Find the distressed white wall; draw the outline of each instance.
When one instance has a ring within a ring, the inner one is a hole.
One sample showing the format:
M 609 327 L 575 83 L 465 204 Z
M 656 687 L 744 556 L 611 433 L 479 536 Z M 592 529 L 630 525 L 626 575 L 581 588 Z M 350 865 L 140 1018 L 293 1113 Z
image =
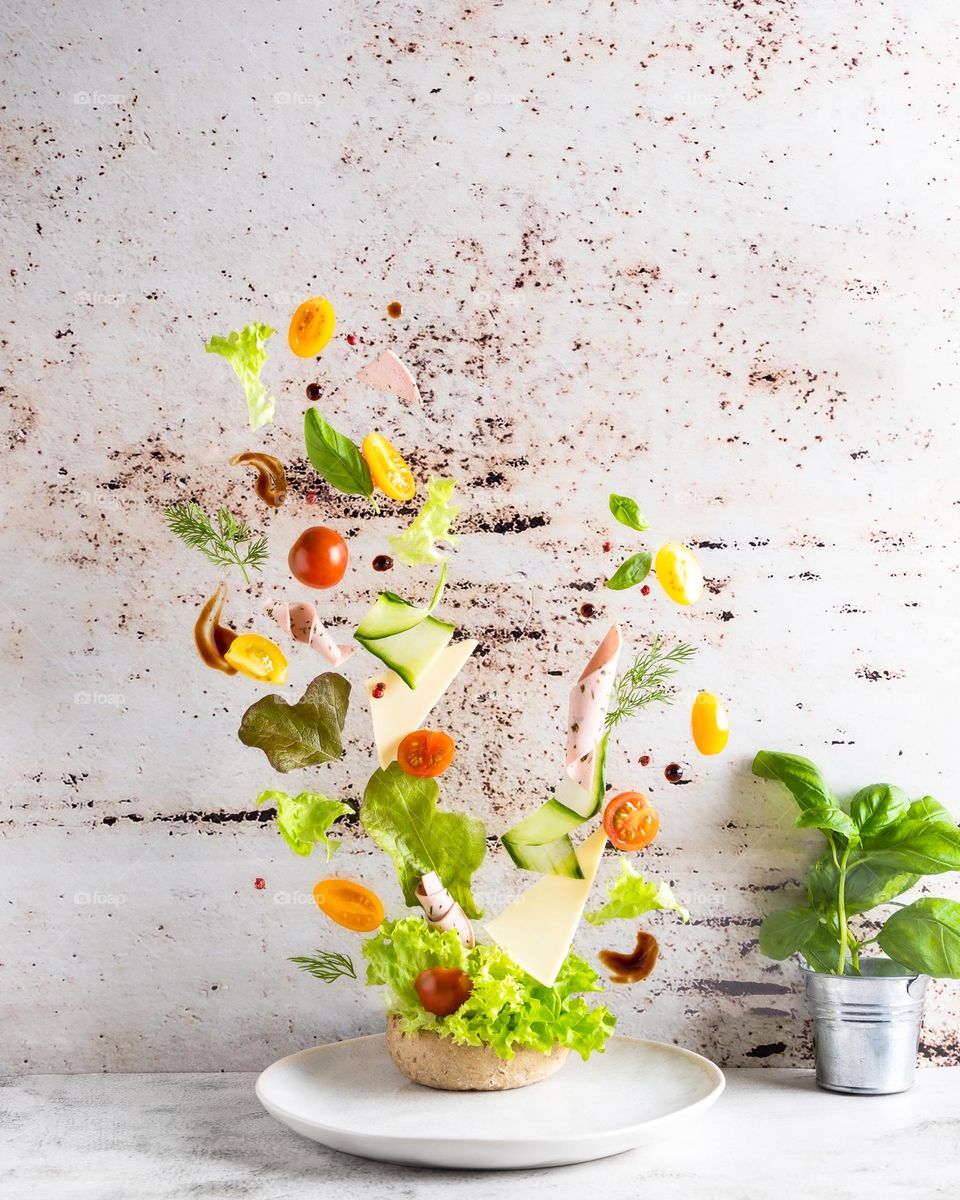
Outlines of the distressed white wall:
M 353 941 L 328 925 L 308 897 L 323 864 L 291 855 L 271 826 L 232 820 L 280 778 L 233 734 L 257 688 L 201 667 L 190 628 L 215 573 L 165 533 L 161 509 L 178 496 L 231 505 L 270 533 L 273 560 L 246 596 L 235 588 L 230 614 L 268 633 L 259 600 L 284 585 L 286 547 L 318 515 L 350 536 L 355 568 L 326 611 L 350 627 L 379 583 L 368 564 L 396 523 L 322 494 L 314 509 L 299 431 L 307 382 L 320 381 L 327 415 L 356 437 L 377 426 L 393 434 L 419 469 L 455 473 L 468 500 L 448 605 L 484 649 L 454 687 L 448 712 L 462 749 L 447 798 L 484 816 L 492 835 L 542 800 L 560 752 L 566 685 L 614 617 L 634 644 L 658 630 L 703 646 L 677 703 L 632 726 L 612 756 L 612 781 L 650 791 L 662 814 L 662 833 L 644 864 L 670 878 L 697 916 L 689 928 L 657 921 L 665 949 L 653 980 L 612 996 L 624 1031 L 678 1041 L 728 1062 L 801 1062 L 808 1051 L 793 968 L 763 961 L 752 946 L 758 917 L 796 890 L 812 840 L 793 831 L 789 801 L 751 779 L 748 762 L 759 746 L 809 753 L 841 789 L 884 778 L 955 805 L 957 617 L 957 31 L 952 3 L 695 0 L 681 3 L 413 4 L 103 3 L 96 10 L 45 1 L 4 15 L 9 40 L 3 70 L 5 568 L 1 576 L 5 677 L 0 969 L 2 1062 L 29 1070 L 253 1068 L 309 1042 L 378 1028 L 375 997 L 297 976 L 285 956 Z M 260 443 L 289 463 L 294 495 L 278 515 L 267 515 L 227 456 L 250 445 L 242 398 L 226 364 L 203 354 L 202 339 L 255 318 L 280 326 L 265 374 L 279 396 L 278 419 Z M 652 538 L 699 544 L 711 591 L 692 612 L 673 608 L 662 595 L 594 591 L 613 564 L 641 543 L 604 515 L 610 489 L 636 495 L 654 523 Z M 342 334 L 316 369 L 286 353 L 283 332 L 294 303 L 315 291 L 335 300 Z M 388 345 L 414 368 L 427 403 L 415 413 L 348 381 L 363 360 Z M 700 687 L 728 696 L 735 729 L 720 760 L 690 758 L 688 702 Z M 371 767 L 367 716 L 361 703 L 349 716 L 347 758 L 302 780 L 355 800 Z M 960 1062 L 957 989 L 938 985 L 928 1010 L 926 1054 Z M 389 863 L 352 830 L 338 863 L 397 901 Z M 522 881 L 498 851 L 481 874 L 478 892 L 496 908 Z M 319 667 L 307 652 L 292 655 L 291 698 Z M 671 789 L 661 771 L 673 757 L 687 761 L 692 785 Z M 590 954 L 606 939 L 588 929 L 579 943 Z M 391 586 L 411 592 L 415 576 L 396 571 Z M 346 674 L 362 680 L 368 664 L 357 654 Z M 398 323 L 383 314 L 393 298 L 405 305 Z

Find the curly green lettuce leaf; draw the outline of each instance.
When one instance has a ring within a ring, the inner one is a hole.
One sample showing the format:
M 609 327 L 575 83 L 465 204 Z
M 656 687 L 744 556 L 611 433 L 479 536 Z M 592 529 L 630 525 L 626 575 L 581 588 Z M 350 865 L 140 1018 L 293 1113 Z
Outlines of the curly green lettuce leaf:
M 257 807 L 268 802 L 277 806 L 277 827 L 291 849 L 300 856 L 308 856 L 316 844 L 323 844 L 328 862 L 331 858 L 339 842 L 328 837 L 328 831 L 337 819 L 354 811 L 349 805 L 314 792 L 304 791 L 293 797 L 281 790 L 265 790 L 256 800 Z
M 442 479 L 431 476 L 427 483 L 427 497 L 418 515 L 402 533 L 388 538 L 395 557 L 403 564 L 409 566 L 429 565 L 445 562 L 446 556 L 437 549 L 436 542 L 441 541 L 453 546 L 457 543 L 457 537 L 450 532 L 450 527 L 463 505 L 449 503 L 457 482 L 452 479 Z
M 599 909 L 585 914 L 585 920 L 592 925 L 601 925 L 615 918 L 634 919 L 650 911 L 665 909 L 677 912 L 685 924 L 689 919 L 689 912 L 676 898 L 667 884 L 661 880 L 650 880 L 636 872 L 625 858 L 620 858 L 620 875 L 607 886 L 608 901 Z
M 370 779 L 365 790 L 359 817 L 366 832 L 393 859 L 408 907 L 420 907 L 414 891 L 423 874 L 435 872 L 467 915 L 473 919 L 481 915 L 470 889 L 471 877 L 480 865 L 486 852 L 486 836 L 483 823 L 465 813 L 437 811 L 439 788 L 436 779 L 410 777 L 395 760 L 385 769 L 378 769 Z
M 530 1048 L 547 1054 L 556 1044 L 573 1049 L 585 1059 L 593 1052 L 602 1051 L 616 1021 L 605 1006 L 591 1006 L 580 993 L 603 991 L 600 978 L 585 961 L 573 954 L 568 955 L 553 988 L 544 987 L 520 968 L 497 946 L 480 944 L 467 952 L 453 931 L 436 932 L 422 918 L 410 917 L 384 924 L 363 946 L 368 985 L 386 985 L 389 989 L 388 1010 L 400 1019 L 402 1030 L 409 1035 L 427 1029 L 460 1045 L 489 1045 L 501 1059 L 512 1059 L 518 1048 Z M 440 1019 L 423 1009 L 413 985 L 419 972 L 435 966 L 453 967 L 467 972 L 473 984 L 469 998 L 456 1012 Z
M 248 409 L 250 428 L 255 431 L 274 419 L 275 401 L 260 379 L 260 374 L 266 358 L 266 342 L 276 331 L 264 323 L 253 323 L 226 336 L 213 335 L 205 344 L 205 351 L 220 355 L 229 362 L 244 388 Z

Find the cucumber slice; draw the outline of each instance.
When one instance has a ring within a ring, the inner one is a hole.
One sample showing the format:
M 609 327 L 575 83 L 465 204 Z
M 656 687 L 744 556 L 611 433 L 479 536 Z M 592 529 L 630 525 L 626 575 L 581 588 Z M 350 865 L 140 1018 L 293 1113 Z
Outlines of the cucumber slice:
M 584 878 L 569 833 L 599 811 L 605 792 L 605 767 L 608 736 L 606 732 L 597 744 L 591 788 L 587 790 L 579 786 L 566 773 L 557 791 L 557 795 L 505 833 L 501 839 L 512 860 L 521 868 L 543 874 L 551 874 L 574 878 Z
M 391 592 L 383 592 L 355 631 L 354 637 L 367 650 L 395 672 L 412 690 L 451 639 L 456 627 L 451 623 L 439 620 L 430 615 L 439 603 L 445 585 L 446 569 L 445 563 L 430 602 L 426 608 L 417 607 Z

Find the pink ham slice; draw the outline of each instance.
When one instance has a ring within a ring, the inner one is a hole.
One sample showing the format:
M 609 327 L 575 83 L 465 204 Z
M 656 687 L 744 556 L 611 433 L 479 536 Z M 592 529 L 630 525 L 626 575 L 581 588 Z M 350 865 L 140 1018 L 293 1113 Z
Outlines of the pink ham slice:
M 416 897 L 424 911 L 429 924 L 440 931 L 454 929 L 462 943 L 467 949 L 472 949 L 475 944 L 475 937 L 470 921 L 436 874 L 431 871 L 423 875 L 416 889 Z
M 363 382 L 381 390 L 389 392 L 407 402 L 418 405 L 422 403 L 421 397 L 413 375 L 395 354 L 386 349 L 377 359 L 361 368 L 356 377 L 357 381 Z
M 565 762 L 567 775 L 582 788 L 590 790 L 592 782 L 595 751 L 603 732 L 606 712 L 616 677 L 617 664 L 621 649 L 621 635 L 619 627 L 613 624 L 571 691 L 569 700 L 566 757 Z
M 334 667 L 341 665 L 357 649 L 355 645 L 340 646 L 335 643 L 319 620 L 314 606 L 308 603 L 288 603 L 273 599 L 265 605 L 264 612 L 295 639 L 308 645 L 320 654 Z

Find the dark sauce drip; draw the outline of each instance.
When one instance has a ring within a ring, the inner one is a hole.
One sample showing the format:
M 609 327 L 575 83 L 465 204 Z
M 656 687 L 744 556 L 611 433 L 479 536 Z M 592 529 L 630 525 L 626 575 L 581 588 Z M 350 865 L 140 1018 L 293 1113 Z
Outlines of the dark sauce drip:
M 400 317 L 402 314 L 402 307 L 400 303 L 396 301 L 394 301 L 387 305 L 387 312 L 388 316 L 395 319 Z
M 389 555 L 381 554 L 375 557 L 372 563 L 373 569 L 379 572 L 384 572 L 390 570 L 394 565 L 393 560 Z
M 222 582 L 201 609 L 195 625 L 195 642 L 201 658 L 207 666 L 230 675 L 236 674 L 236 670 L 222 657 L 238 635 L 233 630 L 221 624 L 220 620 L 227 597 L 227 586 Z
M 593 604 L 586 602 L 580 606 L 579 613 L 585 619 L 590 619 L 596 615 L 596 608 Z
M 287 483 L 283 465 L 277 457 L 261 452 L 247 451 L 230 458 L 230 465 L 246 465 L 253 466 L 257 472 L 255 487 L 256 494 L 270 507 L 279 508 L 286 501 Z
M 667 781 L 673 784 L 681 782 L 683 778 L 683 768 L 679 763 L 673 762 L 667 765 L 664 770 L 664 776 Z
M 611 972 L 610 980 L 614 983 L 628 984 L 644 980 L 649 977 L 655 966 L 659 951 L 658 943 L 653 935 L 644 931 L 638 931 L 636 945 L 632 952 L 626 954 L 603 948 L 599 953 L 600 962 Z
M 322 393 L 320 385 L 316 382 L 312 382 L 306 386 L 306 395 L 309 400 L 316 402 L 321 398 Z

